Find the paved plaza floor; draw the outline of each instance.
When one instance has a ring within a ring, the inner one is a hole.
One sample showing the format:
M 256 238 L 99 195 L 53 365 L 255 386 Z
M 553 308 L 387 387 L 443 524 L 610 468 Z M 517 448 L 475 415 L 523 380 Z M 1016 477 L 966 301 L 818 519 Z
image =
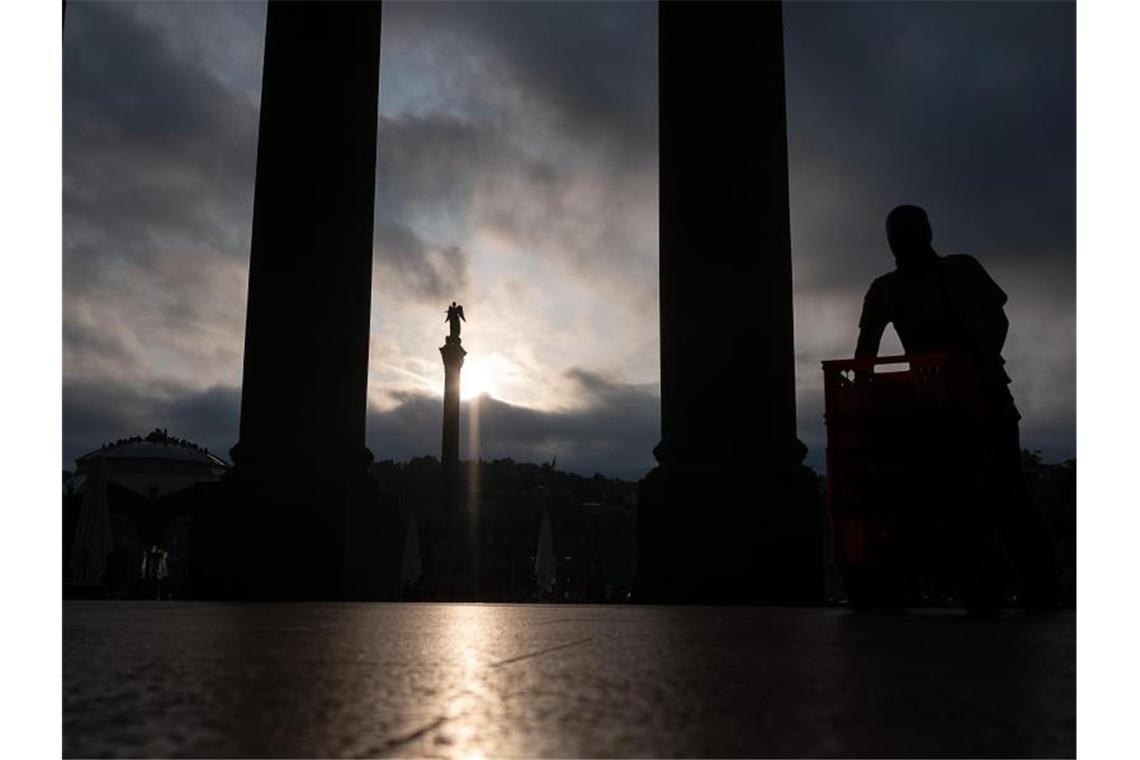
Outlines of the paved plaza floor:
M 63 610 L 63 756 L 416 757 L 690 756 L 1065 757 L 1075 756 L 1075 613 L 1008 613 L 996 620 L 975 620 L 955 611 L 913 611 L 897 614 L 856 613 L 843 608 L 800 608 L 321 603 L 263 605 L 161 602 L 65 602 Z

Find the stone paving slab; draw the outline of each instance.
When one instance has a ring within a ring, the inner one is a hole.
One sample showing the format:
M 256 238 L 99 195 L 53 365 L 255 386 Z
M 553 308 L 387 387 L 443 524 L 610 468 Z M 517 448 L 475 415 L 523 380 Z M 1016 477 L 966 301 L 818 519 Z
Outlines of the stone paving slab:
M 422 604 L 239 604 L 156 602 L 64 602 L 63 615 L 63 756 L 182 757 L 679 757 L 1071 757 L 1075 755 L 1076 613 L 1007 614 L 996 620 L 975 620 L 955 611 L 913 611 L 900 614 L 856 613 L 843 608 L 785 608 Z

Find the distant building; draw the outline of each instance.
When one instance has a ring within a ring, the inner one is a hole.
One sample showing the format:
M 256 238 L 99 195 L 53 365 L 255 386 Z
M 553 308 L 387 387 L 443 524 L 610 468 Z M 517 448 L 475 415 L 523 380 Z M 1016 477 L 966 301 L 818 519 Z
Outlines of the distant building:
M 148 586 L 144 571 L 144 559 L 148 551 L 165 552 L 167 566 L 164 587 L 175 594 L 188 589 L 190 534 L 194 516 L 199 507 L 208 501 L 207 492 L 232 466 L 205 448 L 170 435 L 166 430 L 156 429 L 145 437 L 139 436 L 110 442 L 78 458 L 75 472 L 65 478 L 63 490 L 63 569 L 65 582 L 73 578 L 72 558 L 76 550 L 76 531 L 87 490 L 102 487 L 109 517 L 113 550 L 107 560 L 106 572 L 100 585 L 103 593 L 119 596 L 153 596 L 156 590 Z
M 65 490 L 75 494 L 81 493 L 96 459 L 104 459 L 107 480 L 144 497 L 161 498 L 198 483 L 218 481 L 230 465 L 207 449 L 171 436 L 164 430 L 156 429 L 147 436 L 122 439 L 109 443 L 78 458 L 75 472 L 64 484 Z

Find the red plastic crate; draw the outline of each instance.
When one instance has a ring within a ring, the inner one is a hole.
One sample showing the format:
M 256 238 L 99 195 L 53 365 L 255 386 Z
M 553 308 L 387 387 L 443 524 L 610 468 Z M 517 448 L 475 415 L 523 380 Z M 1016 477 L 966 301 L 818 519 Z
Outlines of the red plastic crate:
M 823 361 L 827 439 L 828 506 L 833 552 L 847 588 L 870 573 L 879 579 L 902 575 L 922 561 L 919 555 L 929 547 L 928 536 L 947 533 L 939 527 L 964 516 L 963 501 L 971 499 L 977 436 L 981 435 L 979 393 L 975 372 L 966 364 L 948 353 Z

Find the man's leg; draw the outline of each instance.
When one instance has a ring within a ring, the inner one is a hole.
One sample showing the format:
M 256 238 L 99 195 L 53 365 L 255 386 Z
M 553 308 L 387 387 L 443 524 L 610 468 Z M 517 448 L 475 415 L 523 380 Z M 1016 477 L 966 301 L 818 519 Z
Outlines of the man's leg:
M 997 490 L 999 523 L 1008 549 L 1021 579 L 1021 589 L 1018 605 L 1030 607 L 1052 607 L 1057 604 L 1058 584 L 1052 534 L 1041 512 L 1031 499 L 1022 468 L 1020 438 L 1017 420 L 1012 420 L 1002 425 L 998 439 L 1000 446 L 995 474 Z

